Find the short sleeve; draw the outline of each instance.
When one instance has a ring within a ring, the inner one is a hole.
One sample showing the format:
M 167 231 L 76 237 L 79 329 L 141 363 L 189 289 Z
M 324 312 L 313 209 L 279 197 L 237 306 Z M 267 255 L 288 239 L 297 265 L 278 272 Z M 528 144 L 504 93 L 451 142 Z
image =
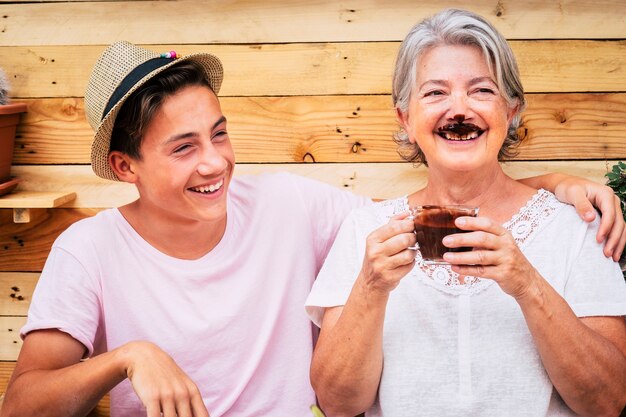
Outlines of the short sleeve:
M 365 236 L 358 229 L 357 212 L 351 212 L 342 224 L 336 238 L 320 271 L 305 304 L 306 311 L 312 321 L 319 327 L 321 323 L 325 308 L 345 305 L 354 284 L 361 268 L 365 246 Z
M 302 199 L 302 204 L 312 229 L 312 233 L 317 258 L 322 261 L 326 256 L 344 219 L 353 209 L 371 204 L 371 198 L 357 195 L 328 184 L 307 178 L 294 175 L 286 174 L 295 186 L 297 195 Z
M 29 309 L 27 321 L 19 333 L 23 339 L 31 331 L 46 329 L 57 329 L 68 334 L 85 346 L 88 352 L 87 356 L 91 356 L 94 352 L 94 343 L 98 329 L 100 314 L 100 305 L 97 290 L 91 277 L 80 262 L 72 255 L 62 248 L 53 247 L 49 255 L 34 292 L 32 301 Z
M 626 284 L 618 264 L 610 258 L 605 257 L 602 252 L 603 244 L 597 243 L 595 238 L 599 225 L 599 218 L 592 223 L 583 225 L 580 232 L 579 249 L 573 259 L 572 266 L 565 284 L 563 295 L 577 316 L 581 317 L 590 316 L 621 316 L 626 315 Z

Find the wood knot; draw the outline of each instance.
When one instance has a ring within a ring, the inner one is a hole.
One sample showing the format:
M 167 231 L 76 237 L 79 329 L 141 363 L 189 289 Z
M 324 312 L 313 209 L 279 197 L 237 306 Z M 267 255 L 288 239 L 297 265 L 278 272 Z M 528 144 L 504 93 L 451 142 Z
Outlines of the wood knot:
M 498 2 L 494 11 L 494 12 L 497 17 L 501 17 L 504 13 L 505 11 L 501 1 L 498 1 Z

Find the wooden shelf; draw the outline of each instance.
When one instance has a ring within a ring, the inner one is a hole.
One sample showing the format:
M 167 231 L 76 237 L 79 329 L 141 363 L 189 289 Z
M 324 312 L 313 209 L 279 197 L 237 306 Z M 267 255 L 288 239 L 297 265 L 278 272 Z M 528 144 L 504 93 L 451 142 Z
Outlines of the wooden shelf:
M 15 191 L 0 197 L 0 209 L 5 208 L 13 209 L 13 221 L 16 223 L 28 223 L 36 216 L 49 208 L 55 208 L 74 200 L 77 194 L 73 192 L 49 192 L 27 191 Z

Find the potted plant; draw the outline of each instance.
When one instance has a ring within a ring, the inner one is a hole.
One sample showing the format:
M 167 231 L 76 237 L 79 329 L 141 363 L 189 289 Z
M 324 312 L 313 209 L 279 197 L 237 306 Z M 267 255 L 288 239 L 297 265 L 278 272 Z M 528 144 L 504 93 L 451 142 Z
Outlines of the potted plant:
M 11 177 L 10 173 L 12 162 L 15 138 L 16 128 L 20 118 L 21 113 L 26 112 L 27 108 L 26 104 L 22 103 L 11 104 L 8 96 L 10 88 L 8 80 L 6 75 L 2 69 L 0 69 L 0 196 L 7 193 L 17 186 L 18 179 Z
M 605 175 L 608 179 L 607 185 L 614 191 L 616 196 L 620 199 L 622 211 L 626 221 L 626 212 L 625 214 L 626 206 L 626 163 L 620 161 L 612 167 L 612 170 Z M 623 253 L 620 260 L 620 264 L 625 280 L 626 278 L 626 253 Z

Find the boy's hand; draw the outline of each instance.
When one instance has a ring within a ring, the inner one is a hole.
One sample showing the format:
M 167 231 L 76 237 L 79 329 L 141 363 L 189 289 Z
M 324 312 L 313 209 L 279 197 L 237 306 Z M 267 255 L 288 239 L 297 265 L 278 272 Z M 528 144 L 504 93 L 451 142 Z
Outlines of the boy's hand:
M 126 346 L 128 358 L 127 375 L 137 395 L 147 409 L 147 417 L 210 417 L 204 404 L 199 390 L 195 384 L 174 361 L 171 357 L 157 346 L 149 342 L 131 342 Z
M 596 214 L 594 206 L 601 212 L 601 223 L 596 238 L 599 243 L 605 241 L 604 254 L 608 257 L 612 257 L 615 261 L 619 260 L 626 244 L 626 227 L 621 209 L 620 201 L 611 188 L 579 177 L 567 177 L 556 185 L 554 192 L 559 200 L 573 205 L 582 219 L 589 222 L 595 219 Z

